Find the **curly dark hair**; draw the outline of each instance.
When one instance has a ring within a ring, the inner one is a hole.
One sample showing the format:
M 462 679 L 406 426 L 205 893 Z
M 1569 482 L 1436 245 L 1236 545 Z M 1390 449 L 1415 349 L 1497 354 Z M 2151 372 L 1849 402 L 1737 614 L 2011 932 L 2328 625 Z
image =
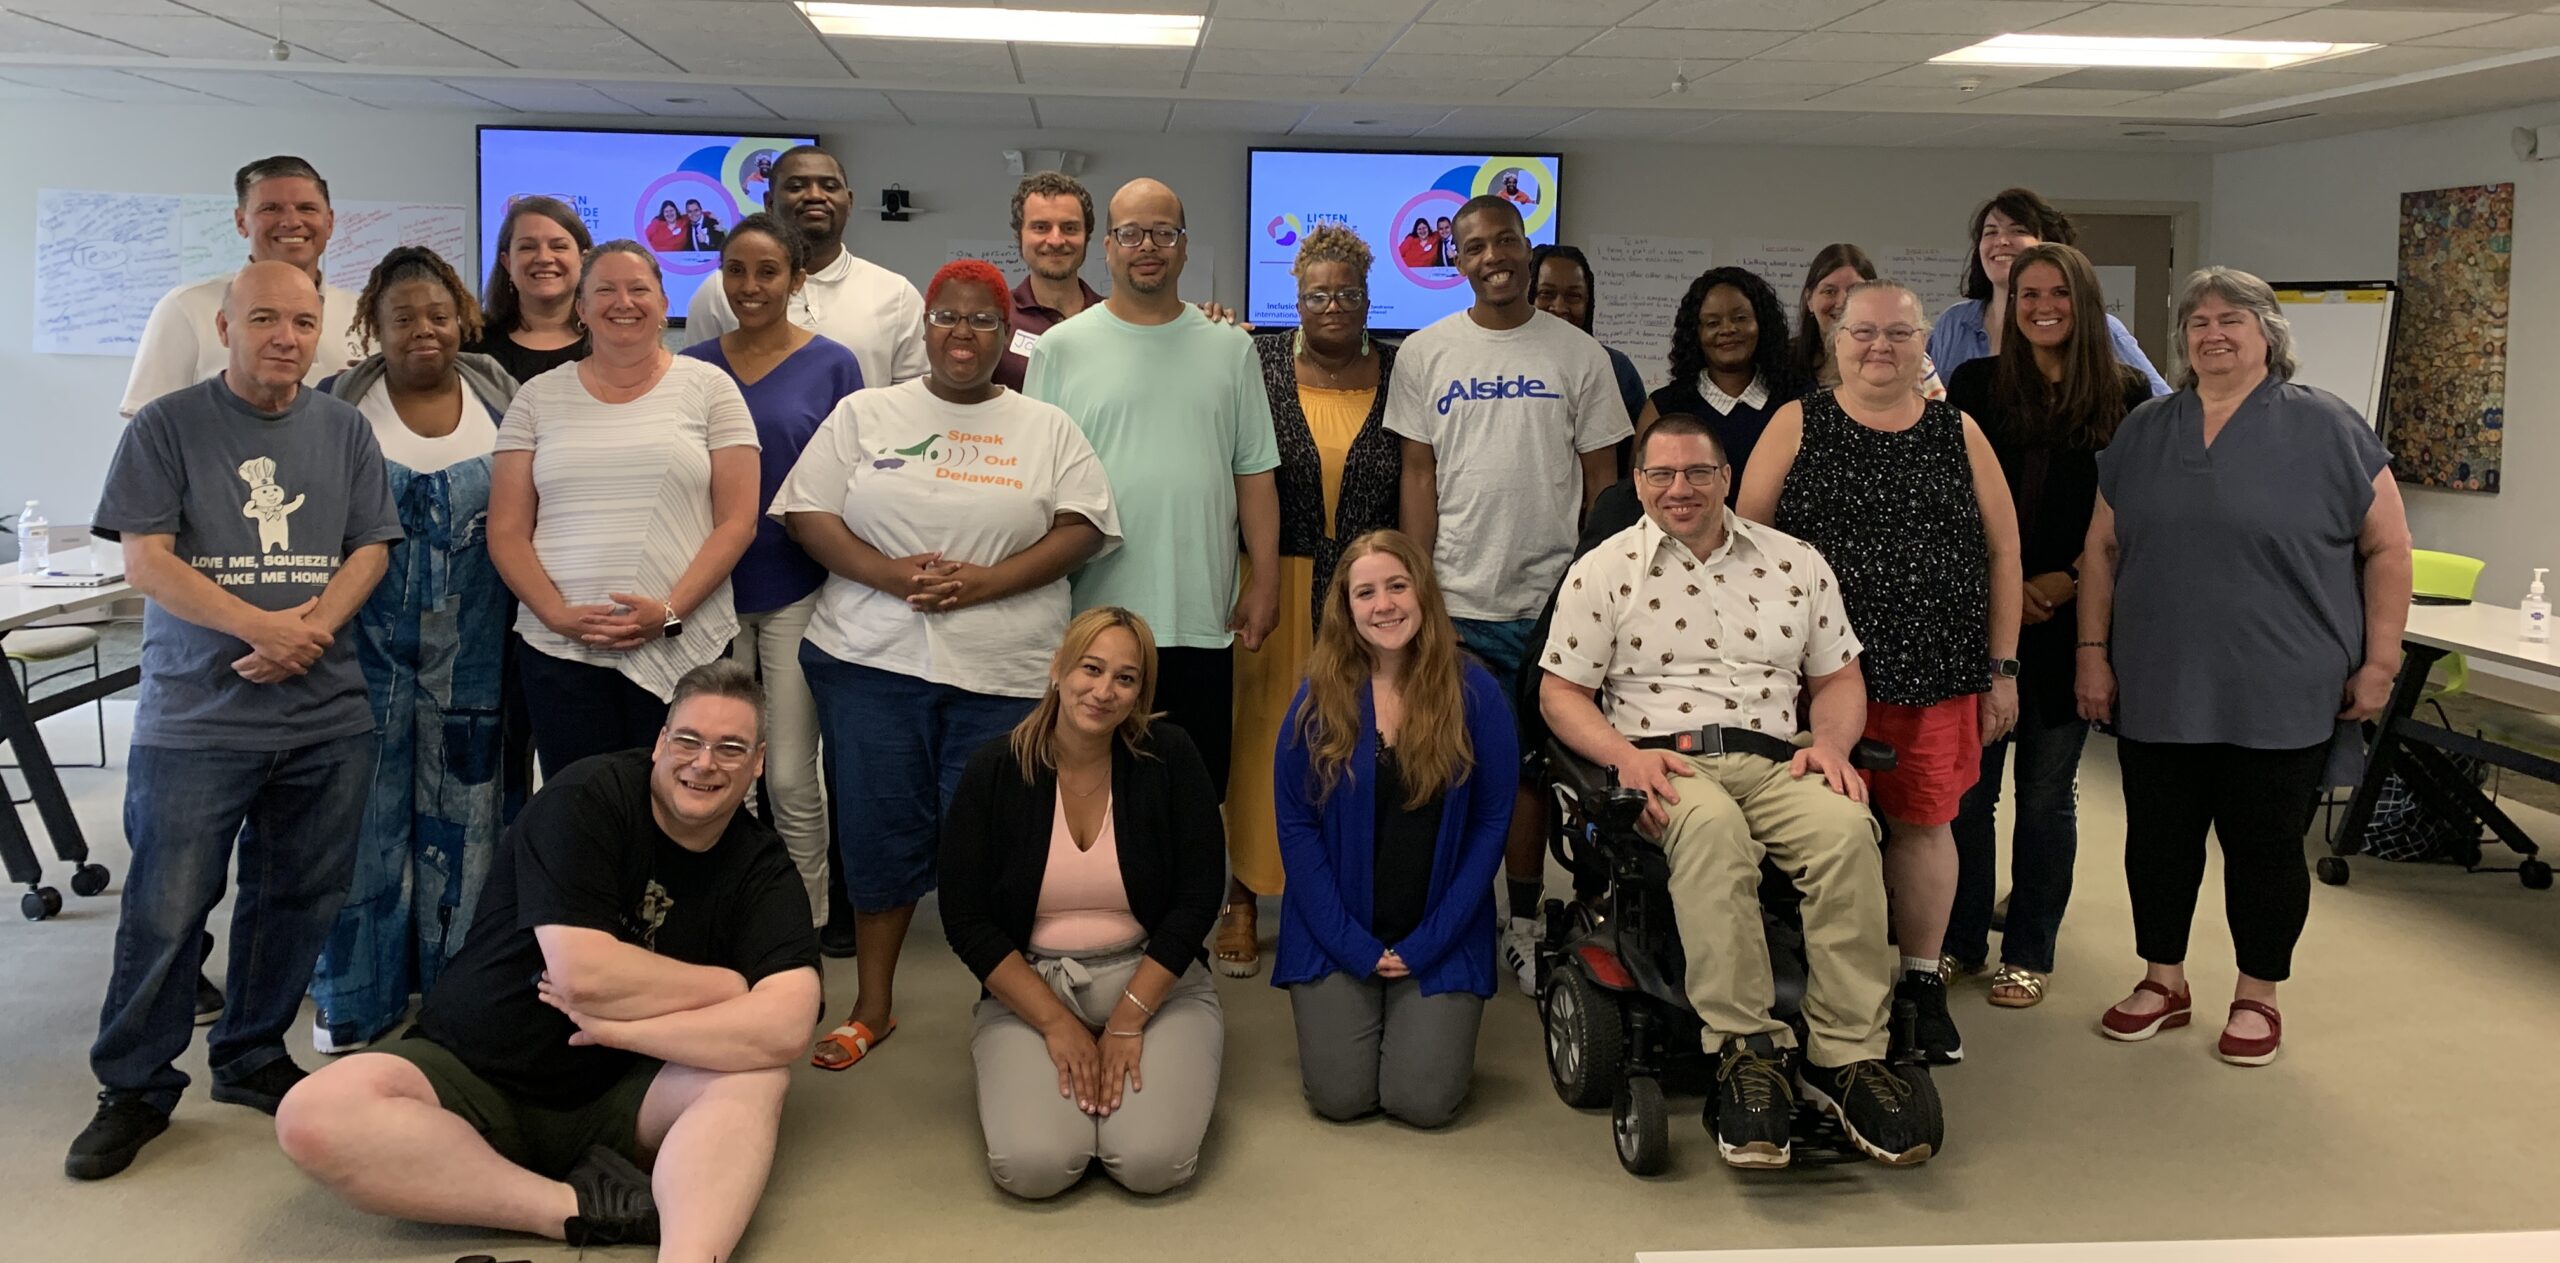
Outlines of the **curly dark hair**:
M 1751 307 L 1759 330 L 1752 362 L 1774 398 L 1791 398 L 1800 391 L 1800 374 L 1790 348 L 1788 319 L 1776 291 L 1756 273 L 1737 267 L 1717 267 L 1702 274 L 1691 284 L 1675 315 L 1668 360 L 1671 382 L 1692 381 L 1707 369 L 1705 349 L 1700 345 L 1698 311 L 1706 296 L 1719 285 L 1739 289 Z
M 461 340 L 465 345 L 479 339 L 483 324 L 482 312 L 461 276 L 437 252 L 424 246 L 404 245 L 390 250 L 372 270 L 358 300 L 352 328 L 359 345 L 374 345 L 378 337 L 377 304 L 395 286 L 413 280 L 423 280 L 443 285 L 453 298 Z

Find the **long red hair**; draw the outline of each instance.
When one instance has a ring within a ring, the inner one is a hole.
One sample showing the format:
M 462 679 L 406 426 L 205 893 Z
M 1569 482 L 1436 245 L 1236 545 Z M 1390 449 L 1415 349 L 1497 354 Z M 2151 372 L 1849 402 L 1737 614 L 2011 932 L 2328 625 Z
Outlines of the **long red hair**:
M 1411 578 L 1420 623 L 1407 647 L 1407 661 L 1398 683 L 1404 710 L 1394 746 L 1407 792 L 1406 808 L 1417 808 L 1470 775 L 1475 761 L 1465 721 L 1461 655 L 1457 637 L 1427 555 L 1411 537 L 1390 528 L 1365 533 L 1343 550 L 1327 589 L 1321 619 L 1307 665 L 1308 696 L 1297 717 L 1297 737 L 1308 750 L 1319 799 L 1330 794 L 1347 767 L 1363 734 L 1359 703 L 1369 690 L 1376 667 L 1368 645 L 1358 632 L 1350 605 L 1351 569 L 1363 557 L 1384 554 L 1400 563 Z

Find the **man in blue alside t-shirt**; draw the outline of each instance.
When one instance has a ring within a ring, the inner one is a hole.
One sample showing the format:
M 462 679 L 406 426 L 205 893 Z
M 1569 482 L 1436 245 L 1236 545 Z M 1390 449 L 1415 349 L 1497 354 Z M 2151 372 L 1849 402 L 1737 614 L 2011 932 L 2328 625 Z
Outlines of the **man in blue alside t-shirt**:
M 300 385 L 321 338 L 322 298 L 307 275 L 281 262 L 258 262 L 233 278 L 215 327 L 230 355 L 225 372 L 147 403 L 120 441 L 95 518 L 97 534 L 121 538 L 128 579 L 149 600 L 123 822 L 134 855 L 122 897 L 111 979 L 90 1061 L 103 1089 L 95 1118 L 70 1147 L 65 1171 L 77 1179 L 117 1174 L 163 1129 L 189 1079 L 172 1064 L 189 1043 L 205 919 L 222 894 L 233 839 L 240 844 L 240 880 L 230 939 L 229 1004 L 208 1039 L 213 1098 L 271 1112 L 301 1074 L 282 1043 L 347 890 L 376 752 L 374 723 L 352 641 L 336 638 L 385 572 L 389 544 L 403 535 L 372 429 L 355 407 Z

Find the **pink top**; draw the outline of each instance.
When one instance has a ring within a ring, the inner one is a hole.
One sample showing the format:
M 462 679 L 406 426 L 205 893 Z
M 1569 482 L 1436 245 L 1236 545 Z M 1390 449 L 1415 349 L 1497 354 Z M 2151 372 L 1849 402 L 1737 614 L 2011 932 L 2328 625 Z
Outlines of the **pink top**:
M 1069 827 L 1062 792 L 1053 811 L 1052 838 L 1029 945 L 1043 952 L 1074 953 L 1124 945 L 1143 938 L 1145 931 L 1131 913 L 1118 861 L 1115 826 L 1106 800 L 1102 826 L 1090 849 L 1079 848 Z

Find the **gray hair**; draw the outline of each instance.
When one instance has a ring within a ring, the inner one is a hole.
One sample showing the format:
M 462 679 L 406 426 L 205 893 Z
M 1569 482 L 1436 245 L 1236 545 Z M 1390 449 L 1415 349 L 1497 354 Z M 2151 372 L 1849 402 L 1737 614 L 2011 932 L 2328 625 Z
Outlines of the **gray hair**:
M 2172 383 L 2177 389 L 2193 389 L 2199 378 L 2188 358 L 2184 331 L 2188 320 L 2207 297 L 2219 297 L 2232 306 L 2255 316 L 2268 346 L 2266 369 L 2279 379 L 2290 380 L 2298 370 L 2290 324 L 2268 283 L 2251 273 L 2223 266 L 2210 266 L 2187 275 L 2178 290 L 2172 327 L 2175 334 Z
M 697 696 L 714 696 L 746 702 L 755 711 L 759 741 L 764 737 L 766 716 L 766 691 L 752 671 L 739 662 L 723 657 L 689 670 L 674 685 L 668 708 L 670 715 L 688 699 Z
M 1863 293 L 1874 292 L 1890 292 L 1900 294 L 1912 311 L 1916 313 L 1925 337 L 1929 323 L 1926 307 L 1915 291 L 1903 283 L 1888 278 L 1863 280 L 1854 285 L 1844 294 L 1842 302 L 1844 311 L 1848 301 Z

